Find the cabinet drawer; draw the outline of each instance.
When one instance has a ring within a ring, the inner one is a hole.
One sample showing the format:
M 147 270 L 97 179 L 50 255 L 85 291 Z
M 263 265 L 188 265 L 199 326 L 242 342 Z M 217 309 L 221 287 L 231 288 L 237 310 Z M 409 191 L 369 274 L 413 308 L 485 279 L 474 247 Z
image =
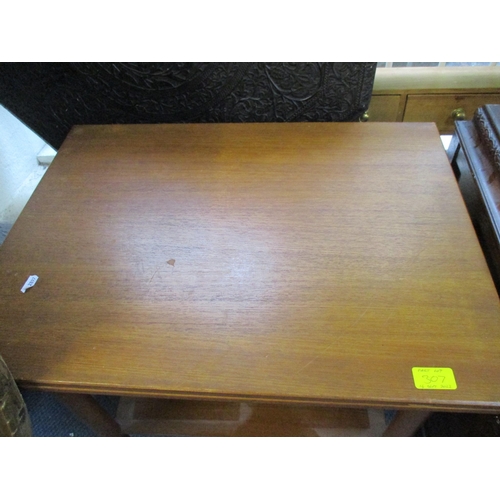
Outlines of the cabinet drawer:
M 458 108 L 463 108 L 466 114 L 466 119 L 471 119 L 476 109 L 486 104 L 500 104 L 500 94 L 462 94 L 408 95 L 403 121 L 412 122 L 435 122 L 441 134 L 449 134 L 454 132 L 454 120 L 452 116 L 452 111 Z
M 378 96 L 372 96 L 368 110 L 369 116 L 369 121 L 382 122 L 392 122 L 397 121 L 397 117 L 400 99 L 400 95 L 380 95 Z

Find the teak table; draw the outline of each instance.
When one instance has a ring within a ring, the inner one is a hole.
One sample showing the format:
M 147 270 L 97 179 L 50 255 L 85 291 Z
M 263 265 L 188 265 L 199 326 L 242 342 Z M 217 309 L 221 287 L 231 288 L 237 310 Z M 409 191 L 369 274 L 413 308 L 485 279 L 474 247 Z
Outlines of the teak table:
M 402 409 L 385 434 L 411 434 L 431 410 L 488 412 L 500 410 L 500 302 L 435 125 L 426 123 L 283 123 L 279 124 L 212 124 L 75 126 L 0 249 L 0 351 L 20 386 L 72 394 L 66 400 L 80 403 L 79 410 L 99 418 L 87 394 L 203 399 Z M 20 291 L 30 274 L 40 278 L 25 294 Z M 120 433 L 109 422 L 108 433 Z

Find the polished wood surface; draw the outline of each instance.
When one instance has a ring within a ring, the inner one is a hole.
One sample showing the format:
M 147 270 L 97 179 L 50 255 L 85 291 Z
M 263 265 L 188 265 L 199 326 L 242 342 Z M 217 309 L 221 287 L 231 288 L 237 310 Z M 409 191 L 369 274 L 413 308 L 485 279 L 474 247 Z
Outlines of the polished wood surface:
M 286 124 L 222 124 L 75 126 L 0 250 L 0 351 L 20 385 L 58 391 L 225 400 L 240 400 L 424 409 L 477 409 L 497 411 L 500 405 L 500 309 L 494 286 L 434 124 L 350 123 L 290 123 Z M 452 367 L 459 387 L 453 391 L 416 389 L 411 375 L 413 366 Z M 40 276 L 35 286 L 24 294 L 19 290 L 31 273 Z

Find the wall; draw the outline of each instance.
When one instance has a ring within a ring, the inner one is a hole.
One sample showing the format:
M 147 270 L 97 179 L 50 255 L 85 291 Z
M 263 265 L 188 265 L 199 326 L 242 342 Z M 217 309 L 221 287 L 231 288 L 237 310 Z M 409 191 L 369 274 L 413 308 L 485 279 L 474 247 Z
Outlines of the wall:
M 47 167 L 39 166 L 37 155 L 45 145 L 44 141 L 35 134 L 8 111 L 0 105 L 0 223 L 6 224 L 13 223 L 26 203 Z

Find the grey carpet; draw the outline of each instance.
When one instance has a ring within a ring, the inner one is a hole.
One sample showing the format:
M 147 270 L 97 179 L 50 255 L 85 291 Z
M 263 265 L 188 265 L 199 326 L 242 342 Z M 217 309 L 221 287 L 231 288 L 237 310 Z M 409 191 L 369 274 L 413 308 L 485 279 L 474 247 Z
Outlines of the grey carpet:
M 30 390 L 21 390 L 22 395 L 26 404 L 32 425 L 33 436 L 38 437 L 93 437 L 97 435 L 85 424 L 76 417 L 71 410 L 61 403 L 55 394 Z M 119 401 L 119 397 L 105 396 L 94 396 L 99 404 L 111 415 L 115 417 Z

